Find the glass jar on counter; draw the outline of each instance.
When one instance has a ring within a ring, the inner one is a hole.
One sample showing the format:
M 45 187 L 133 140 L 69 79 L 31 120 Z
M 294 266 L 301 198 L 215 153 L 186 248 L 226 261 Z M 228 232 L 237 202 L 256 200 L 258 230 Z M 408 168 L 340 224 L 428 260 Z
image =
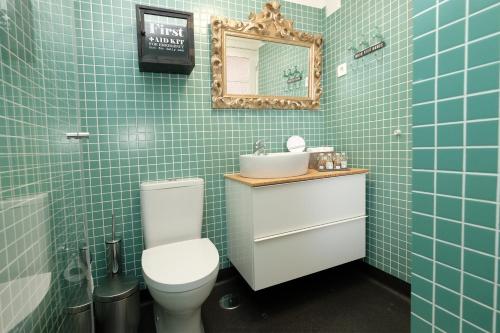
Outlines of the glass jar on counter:
M 341 157 L 340 153 L 336 153 L 335 155 L 334 166 L 335 170 L 340 170 L 341 168 Z
M 334 161 L 333 154 L 331 153 L 327 153 L 326 156 L 326 162 L 325 167 L 326 171 L 330 171 L 334 170 Z
M 317 170 L 320 171 L 325 171 L 326 169 L 326 157 L 324 153 L 320 153 L 318 156 L 317 166 Z
M 342 152 L 341 155 L 341 169 L 348 169 L 348 159 L 346 153 Z

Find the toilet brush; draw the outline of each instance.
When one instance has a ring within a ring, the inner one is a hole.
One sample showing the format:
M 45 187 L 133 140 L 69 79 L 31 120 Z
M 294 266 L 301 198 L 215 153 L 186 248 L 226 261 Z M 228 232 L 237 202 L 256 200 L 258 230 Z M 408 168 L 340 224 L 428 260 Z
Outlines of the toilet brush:
M 121 251 L 120 247 L 121 243 L 121 239 L 116 239 L 115 234 L 115 215 L 113 210 L 112 215 L 112 228 L 111 239 L 106 241 L 107 247 L 107 269 L 109 276 L 113 276 L 120 273 L 121 269 L 120 260 L 121 262 Z

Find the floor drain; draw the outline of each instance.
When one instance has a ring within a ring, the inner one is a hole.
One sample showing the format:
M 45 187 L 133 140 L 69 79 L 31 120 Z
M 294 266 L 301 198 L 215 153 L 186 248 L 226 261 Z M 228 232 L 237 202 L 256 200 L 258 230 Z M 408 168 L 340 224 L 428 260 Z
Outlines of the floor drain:
M 223 296 L 219 299 L 219 304 L 221 308 L 228 310 L 232 310 L 238 308 L 240 305 L 240 300 L 239 295 L 231 293 Z

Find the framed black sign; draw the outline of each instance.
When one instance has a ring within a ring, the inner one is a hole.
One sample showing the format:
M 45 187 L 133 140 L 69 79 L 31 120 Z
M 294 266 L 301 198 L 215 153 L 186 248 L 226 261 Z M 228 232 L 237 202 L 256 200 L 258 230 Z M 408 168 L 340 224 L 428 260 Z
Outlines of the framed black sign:
M 184 12 L 140 5 L 136 5 L 138 49 L 139 68 L 141 72 L 159 72 L 179 74 L 190 74 L 195 65 L 194 43 L 193 20 L 193 14 L 188 12 Z

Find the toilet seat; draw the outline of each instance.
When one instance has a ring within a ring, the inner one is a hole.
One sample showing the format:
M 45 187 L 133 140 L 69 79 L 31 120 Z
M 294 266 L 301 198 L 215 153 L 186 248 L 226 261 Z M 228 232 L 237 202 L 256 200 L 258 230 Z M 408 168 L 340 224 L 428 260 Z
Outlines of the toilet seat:
M 201 238 L 167 244 L 147 249 L 142 252 L 142 268 L 145 280 L 147 285 L 158 290 L 168 292 L 182 292 L 195 289 L 210 281 L 217 274 L 219 265 L 219 257 L 217 249 L 209 239 L 205 238 Z

